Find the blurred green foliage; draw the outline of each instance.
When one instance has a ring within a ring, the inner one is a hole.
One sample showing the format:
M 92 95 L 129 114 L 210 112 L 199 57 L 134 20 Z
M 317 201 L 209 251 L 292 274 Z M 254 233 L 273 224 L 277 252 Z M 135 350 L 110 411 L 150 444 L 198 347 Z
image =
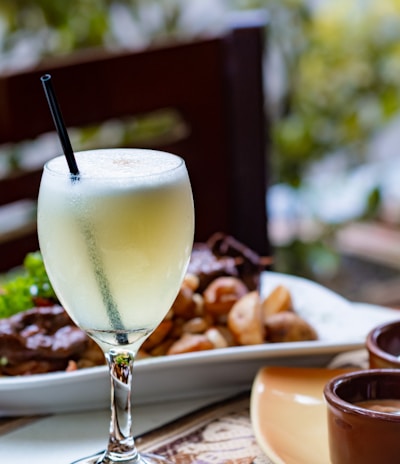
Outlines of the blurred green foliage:
M 319 10 L 315 11 L 305 30 L 307 43 L 302 53 L 298 55 L 295 76 L 288 91 L 288 112 L 275 127 L 274 138 L 277 156 L 279 177 L 297 186 L 301 181 L 301 175 L 308 163 L 340 149 L 346 151 L 350 165 L 363 162 L 367 144 L 400 110 L 400 82 L 398 78 L 400 69 L 400 0 L 383 0 L 376 2 L 339 0 L 325 3 Z
M 24 0 L 3 0 L 0 4 L 0 20 L 3 39 L 0 44 L 3 52 L 13 51 L 20 40 L 32 39 L 41 56 L 69 53 L 78 49 L 102 46 L 113 47 L 118 46 L 118 33 L 113 26 L 111 19 L 112 13 L 116 8 L 123 9 L 125 15 L 130 17 L 131 23 L 140 26 L 141 32 L 154 40 L 167 37 L 179 31 L 178 20 L 181 9 L 181 2 L 172 0 Z M 151 25 L 156 16 L 156 29 Z M 162 14 L 154 14 L 158 9 Z M 145 8 L 147 13 L 142 14 Z M 127 27 L 128 22 L 122 27 Z
M 400 0 L 351 0 L 308 2 L 304 0 L 227 0 L 215 3 L 223 6 L 220 10 L 265 8 L 270 16 L 269 44 L 280 64 L 278 90 L 272 89 L 269 99 L 273 126 L 273 145 L 275 152 L 273 169 L 274 181 L 299 186 L 310 163 L 340 149 L 346 151 L 350 164 L 362 162 L 366 144 L 399 110 L 400 98 Z M 121 8 L 131 21 L 123 25 L 135 28 L 150 41 L 162 40 L 179 35 L 185 11 L 193 2 L 189 0 L 46 0 L 3 0 L 0 4 L 0 53 L 6 54 L 14 49 L 20 40 L 32 38 L 40 57 L 71 52 L 76 49 L 99 46 L 116 47 L 119 40 L 111 20 L 114 8 Z M 198 28 L 193 27 L 193 34 L 199 34 Z
M 3 0 L 0 4 L 0 14 L 4 20 L 5 28 L 3 50 L 8 51 L 13 49 L 19 40 L 41 37 L 41 52 L 42 56 L 47 54 L 69 52 L 81 47 L 96 46 L 101 44 L 108 29 L 108 10 L 110 2 L 106 0 L 65 1 L 61 0 Z
M 219 0 L 212 1 L 196 0 L 206 8 L 216 8 L 222 14 L 234 9 L 266 9 L 270 17 L 266 82 L 269 115 L 272 122 L 272 183 L 284 183 L 300 189 L 309 169 L 315 162 L 338 152 L 344 153 L 349 168 L 362 164 L 365 160 L 366 150 L 372 138 L 400 112 L 400 0 Z M 1 0 L 0 5 L 0 54 L 11 55 L 24 40 L 30 40 L 39 57 L 69 53 L 77 49 L 100 46 L 114 48 L 128 45 L 121 41 L 121 31 L 132 39 L 131 47 L 190 34 L 185 18 L 185 12 L 195 0 L 51 0 Z M 336 259 L 329 243 L 333 230 L 331 225 L 327 225 L 317 242 L 305 244 L 296 239 L 278 252 L 291 258 L 280 261 L 289 265 L 288 270 L 296 273 L 300 263 L 306 267 L 333 268 Z M 374 188 L 368 195 L 361 218 L 372 218 L 378 213 L 381 199 L 379 188 Z M 201 24 L 206 31 L 212 16 L 201 19 L 198 14 L 193 23 L 192 36 L 201 34 Z M 115 26 L 116 11 L 119 21 L 122 13 L 127 20 L 120 26 Z

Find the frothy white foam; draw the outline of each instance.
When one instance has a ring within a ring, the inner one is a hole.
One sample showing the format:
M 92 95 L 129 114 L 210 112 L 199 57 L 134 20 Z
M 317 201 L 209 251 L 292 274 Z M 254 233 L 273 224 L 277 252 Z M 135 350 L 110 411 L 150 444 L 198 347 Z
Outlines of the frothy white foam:
M 142 176 L 157 175 L 168 171 L 173 170 L 181 165 L 182 161 L 179 157 L 168 153 L 153 150 L 135 149 L 107 149 L 103 150 L 94 150 L 79 152 L 75 154 L 78 167 L 81 177 L 96 178 L 124 178 Z M 68 174 L 68 166 L 65 157 L 62 156 L 52 159 L 48 164 L 49 169 L 54 172 L 61 174 Z

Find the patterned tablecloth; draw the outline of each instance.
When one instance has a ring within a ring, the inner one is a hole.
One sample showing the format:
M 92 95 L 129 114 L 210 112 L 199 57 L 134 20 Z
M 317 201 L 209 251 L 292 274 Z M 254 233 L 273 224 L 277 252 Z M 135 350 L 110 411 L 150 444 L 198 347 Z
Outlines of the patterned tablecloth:
M 177 464 L 214 464 L 218 463 L 229 464 L 273 464 L 259 448 L 254 437 L 250 420 L 249 405 L 249 394 L 245 394 L 233 399 L 225 401 L 216 405 L 212 405 L 172 423 L 167 426 L 152 432 L 137 440 L 138 447 L 142 450 L 161 454 L 172 459 Z

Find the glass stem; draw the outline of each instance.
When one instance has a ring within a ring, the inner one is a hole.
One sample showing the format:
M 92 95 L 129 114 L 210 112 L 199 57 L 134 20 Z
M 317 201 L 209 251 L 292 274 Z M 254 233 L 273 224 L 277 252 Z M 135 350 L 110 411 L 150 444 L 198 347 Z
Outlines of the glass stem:
M 117 350 L 110 350 L 106 355 L 107 360 L 110 372 L 111 384 L 111 410 L 110 433 L 108 447 L 101 463 L 134 463 L 140 459 L 135 444 L 132 432 L 131 397 L 131 392 L 134 358 L 134 353 L 129 351 Z

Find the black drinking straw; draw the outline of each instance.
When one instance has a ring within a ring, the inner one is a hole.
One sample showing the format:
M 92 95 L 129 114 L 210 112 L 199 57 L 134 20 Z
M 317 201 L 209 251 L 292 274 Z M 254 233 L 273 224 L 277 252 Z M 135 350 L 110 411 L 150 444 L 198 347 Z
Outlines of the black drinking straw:
M 47 100 L 53 119 L 69 168 L 71 174 L 75 177 L 79 177 L 79 171 L 66 127 L 55 94 L 50 74 L 46 74 L 40 77 L 41 79 Z
M 123 328 L 123 324 L 116 304 L 113 298 L 107 278 L 103 271 L 103 267 L 98 252 L 96 245 L 95 238 L 88 224 L 84 220 L 81 226 L 87 241 L 89 256 L 93 264 L 95 274 L 100 290 L 111 324 L 115 327 Z M 50 74 L 46 74 L 40 77 L 56 128 L 69 168 L 73 182 L 79 178 L 79 171 L 65 124 L 55 94 Z M 128 344 L 128 338 L 125 332 L 115 334 L 120 344 L 124 345 Z

